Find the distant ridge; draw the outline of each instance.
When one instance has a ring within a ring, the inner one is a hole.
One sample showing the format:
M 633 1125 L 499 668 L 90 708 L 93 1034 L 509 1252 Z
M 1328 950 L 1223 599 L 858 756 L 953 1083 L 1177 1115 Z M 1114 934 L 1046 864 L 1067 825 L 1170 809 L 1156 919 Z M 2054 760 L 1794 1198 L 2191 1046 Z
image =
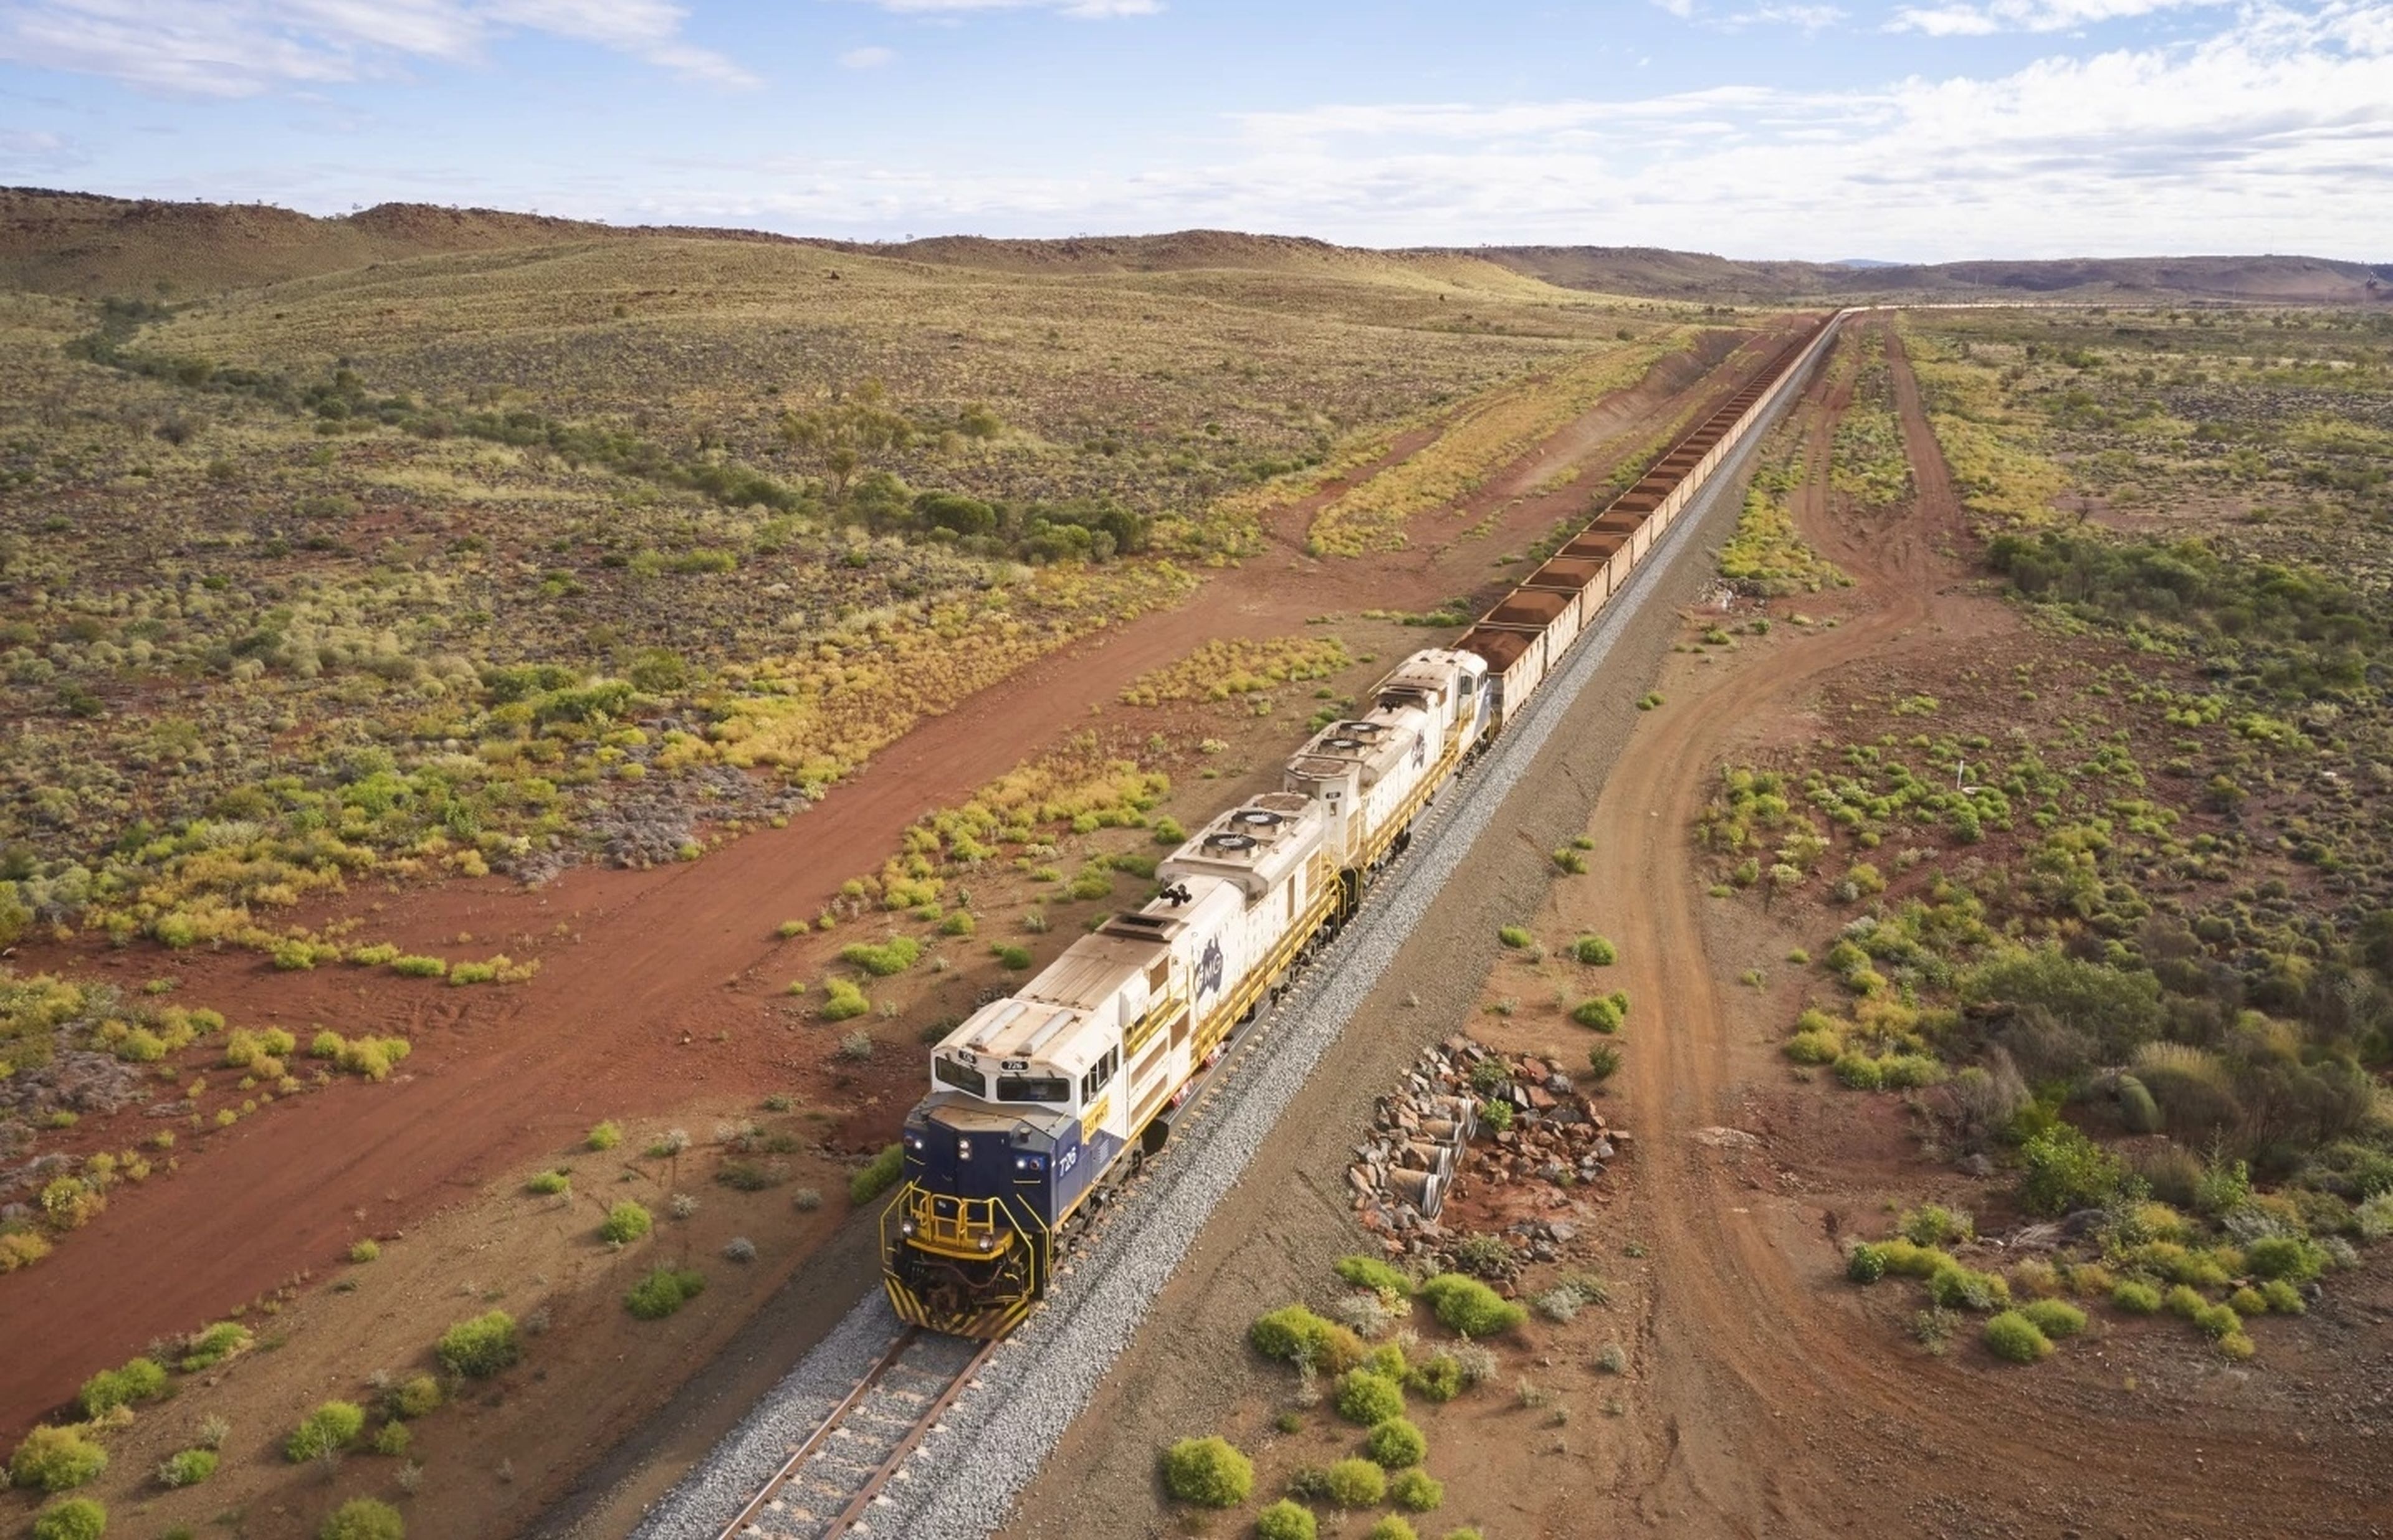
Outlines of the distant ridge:
M 1737 261 L 1713 255 L 1628 247 L 1520 246 L 1473 248 L 1476 255 L 1562 287 L 1690 300 L 1785 303 L 1876 297 L 1965 299 L 2195 300 L 2356 304 L 2393 300 L 2393 264 L 2372 265 L 2293 255 L 2244 255 L 2057 260 L 1981 260 L 1932 265 L 1843 262 Z
M 1312 238 L 1199 229 L 1140 236 L 1014 240 L 957 235 L 898 242 L 856 242 L 724 228 L 621 226 L 498 210 L 390 202 L 324 219 L 269 205 L 126 200 L 80 192 L 0 188 L 0 286 L 72 294 L 194 295 L 432 255 L 618 241 L 673 239 L 800 244 L 882 258 L 1040 275 L 1260 270 L 1502 289 L 1536 283 L 1592 292 L 1690 302 L 1787 305 L 1837 303 L 1860 299 L 2046 299 L 2354 304 L 2393 301 L 2393 267 L 2282 255 L 1962 262 L 1922 266 L 1856 258 L 1842 262 L 1746 261 L 1656 248 L 1537 245 L 1380 250 L 1340 246 Z

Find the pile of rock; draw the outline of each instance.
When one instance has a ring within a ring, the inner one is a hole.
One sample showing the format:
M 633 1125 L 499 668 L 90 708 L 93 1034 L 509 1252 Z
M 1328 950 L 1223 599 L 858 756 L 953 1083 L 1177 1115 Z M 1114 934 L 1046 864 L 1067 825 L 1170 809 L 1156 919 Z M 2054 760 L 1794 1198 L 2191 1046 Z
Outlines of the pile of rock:
M 1453 1239 L 1437 1219 L 1458 1177 L 1467 1174 L 1497 1182 L 1544 1182 L 1558 1191 L 1598 1181 L 1632 1142 L 1628 1132 L 1613 1129 L 1594 1100 L 1581 1094 L 1558 1063 L 1535 1056 L 1503 1054 L 1458 1036 L 1422 1051 L 1399 1090 L 1378 1099 L 1371 1137 L 1353 1147 L 1348 1182 L 1360 1223 L 1382 1239 L 1391 1255 L 1444 1255 Z M 1576 1233 L 1567 1222 L 1529 1219 L 1511 1225 L 1508 1233 L 1533 1257 L 1545 1260 Z M 1510 1107 L 1510 1127 L 1481 1114 L 1483 1103 Z

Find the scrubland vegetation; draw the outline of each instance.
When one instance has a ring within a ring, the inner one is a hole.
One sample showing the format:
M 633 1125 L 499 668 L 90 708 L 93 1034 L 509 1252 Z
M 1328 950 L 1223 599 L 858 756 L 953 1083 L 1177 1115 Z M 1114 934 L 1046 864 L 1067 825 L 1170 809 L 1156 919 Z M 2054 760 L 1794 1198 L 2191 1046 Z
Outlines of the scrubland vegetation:
M 2100 315 L 1916 319 L 1905 330 L 1990 568 L 2031 621 L 2027 641 L 2003 663 L 1966 667 L 1936 694 L 1848 690 L 1831 694 L 1831 735 L 1766 766 L 1730 767 L 1698 830 L 1723 894 L 1824 907 L 1841 923 L 1798 959 L 1816 981 L 1785 1049 L 1788 1059 L 1858 1091 L 1903 1092 L 1936 1154 L 2001 1176 L 2029 1216 L 2075 1217 L 2065 1235 L 2000 1272 L 1979 1272 L 1949 1248 L 1971 1237 L 1926 1208 L 1850 1255 L 1857 1282 L 1896 1273 L 1925 1285 L 1920 1339 L 1941 1351 L 1968 1312 L 1986 1351 L 2019 1364 L 2039 1362 L 2097 1313 L 2178 1316 L 2231 1359 L 2266 1350 L 2260 1317 L 2302 1312 L 2308 1290 L 2393 1227 L 2393 826 L 2381 815 L 2393 777 L 2393 597 L 2382 581 L 2393 538 L 2362 433 L 2306 459 L 2321 424 L 2381 418 L 2393 379 L 2381 318 Z M 2232 512 L 2275 502 L 2282 520 Z M 2128 519 L 2164 489 L 2170 507 Z
M 1674 327 L 1634 343 L 1571 361 L 1552 375 L 1472 404 L 1443 428 L 1433 443 L 1340 494 L 1314 515 L 1307 543 L 1316 553 L 1352 555 L 1405 547 L 1408 520 L 1471 491 L 1496 472 L 1605 397 L 1633 385 L 1665 354 L 1685 344 L 1691 333 Z
M 1259 1483 L 1267 1500 L 1253 1518 L 1255 1532 L 1265 1538 L 1314 1536 L 1326 1521 L 1332 1532 L 1384 1505 L 1416 1515 L 1435 1510 L 1445 1502 L 1445 1482 L 1431 1471 L 1445 1404 L 1490 1384 L 1502 1365 L 1497 1353 L 1481 1340 L 1504 1341 L 1527 1320 L 1527 1311 L 1474 1278 L 1450 1272 L 1421 1279 L 1373 1256 L 1340 1259 L 1333 1271 L 1346 1288 L 1325 1315 L 1297 1302 L 1266 1312 L 1253 1321 L 1248 1341 L 1259 1357 L 1295 1371 L 1288 1406 L 1275 1420 L 1278 1433 L 1292 1436 L 1319 1424 L 1352 1441 L 1352 1453 L 1325 1464 L 1279 1468 Z M 1258 1495 L 1257 1458 L 1217 1435 L 1182 1439 L 1163 1453 L 1163 1486 L 1173 1498 L 1196 1507 L 1232 1508 Z M 1374 1534 L 1414 1533 L 1406 1519 L 1392 1513 L 1373 1520 Z M 1418 1305 L 1420 1324 L 1448 1336 L 1428 1342 L 1415 1327 Z M 1477 1532 L 1454 1528 L 1447 1539 Z

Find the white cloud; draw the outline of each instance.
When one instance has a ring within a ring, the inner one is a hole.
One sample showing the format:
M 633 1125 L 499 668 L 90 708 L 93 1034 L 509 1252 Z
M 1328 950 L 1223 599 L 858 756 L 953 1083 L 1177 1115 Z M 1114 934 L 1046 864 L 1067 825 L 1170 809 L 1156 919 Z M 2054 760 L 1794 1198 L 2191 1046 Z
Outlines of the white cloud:
M 1050 10 L 1065 16 L 1084 20 L 1106 20 L 1122 17 L 1156 15 L 1166 9 L 1163 0 L 867 0 L 885 11 L 907 15 L 948 14 L 1030 9 Z
M 641 217 L 765 221 L 784 229 L 867 233 L 961 228 L 1002 235 L 1218 226 L 1304 232 L 1359 243 L 1414 244 L 1524 241 L 1663 245 L 1755 255 L 1962 257 L 2273 250 L 2382 259 L 2393 249 L 2393 0 L 2300 11 L 2257 7 L 2202 43 L 2047 58 L 1998 76 L 1912 77 L 1855 92 L 1723 87 L 1618 101 L 1355 103 L 1234 117 L 1229 145 L 1207 161 L 1157 163 L 1129 173 L 1031 174 L 790 161 L 692 176 L 669 197 L 642 205 Z
M 74 140 L 53 132 L 27 130 L 0 130 L 0 167 L 14 172 L 55 173 L 87 163 L 89 157 Z
M 838 61 L 843 67 L 853 70 L 866 70 L 883 67 L 895 60 L 897 56 L 892 48 L 877 46 L 867 46 L 848 50 L 838 56 Z
M 489 42 L 512 31 L 533 32 L 592 44 L 629 55 L 687 78 L 724 85 L 754 86 L 756 79 L 726 58 L 681 38 L 686 8 L 661 0 L 0 0 L 0 59 L 40 68 L 104 75 L 149 89 L 225 98 L 254 96 L 280 87 L 330 85 L 390 72 L 412 59 L 470 63 L 480 59 Z
M 2162 11 L 2227 5 L 2232 0 L 1988 0 L 1983 4 L 1958 3 L 1941 6 L 1900 8 L 1888 24 L 1888 30 L 1916 32 L 1936 36 L 1985 35 L 2007 32 L 2042 33 L 2070 31 L 2113 20 L 2136 18 Z

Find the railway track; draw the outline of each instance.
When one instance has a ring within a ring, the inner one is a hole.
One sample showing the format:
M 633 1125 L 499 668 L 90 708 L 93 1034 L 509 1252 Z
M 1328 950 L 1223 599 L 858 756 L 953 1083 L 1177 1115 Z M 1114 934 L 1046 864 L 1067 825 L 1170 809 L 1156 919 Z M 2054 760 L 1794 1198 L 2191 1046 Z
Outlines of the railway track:
M 900 1330 L 868 1373 L 801 1443 L 732 1521 L 721 1531 L 718 1540 L 833 1540 L 840 1536 L 871 1534 L 869 1514 L 891 1482 L 906 1480 L 905 1467 L 1000 1344 L 948 1337 L 909 1327 Z

